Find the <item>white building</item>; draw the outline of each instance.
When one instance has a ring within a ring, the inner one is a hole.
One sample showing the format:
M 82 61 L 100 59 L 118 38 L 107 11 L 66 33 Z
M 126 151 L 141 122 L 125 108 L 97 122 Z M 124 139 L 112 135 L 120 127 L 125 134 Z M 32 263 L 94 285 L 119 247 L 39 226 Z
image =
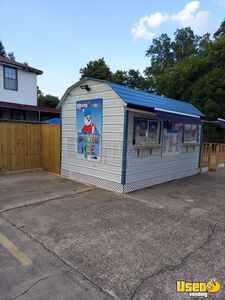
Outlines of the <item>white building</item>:
M 198 170 L 200 149 L 200 117 L 204 115 L 190 103 L 174 100 L 122 86 L 109 82 L 90 78 L 86 78 L 67 89 L 60 103 L 62 120 L 61 171 L 62 175 L 84 182 L 123 193 L 171 180 L 197 174 Z
M 11 103 L 23 104 L 28 105 L 37 105 L 37 75 L 41 75 L 43 73 L 42 71 L 29 66 L 28 65 L 19 63 L 2 56 L 0 56 L 0 101 Z
M 59 110 L 55 108 L 38 106 L 37 103 L 37 75 L 41 75 L 43 72 L 28 65 L 19 63 L 2 56 L 0 56 L 0 120 L 12 120 L 34 122 L 39 122 L 54 118 L 59 118 L 60 114 Z

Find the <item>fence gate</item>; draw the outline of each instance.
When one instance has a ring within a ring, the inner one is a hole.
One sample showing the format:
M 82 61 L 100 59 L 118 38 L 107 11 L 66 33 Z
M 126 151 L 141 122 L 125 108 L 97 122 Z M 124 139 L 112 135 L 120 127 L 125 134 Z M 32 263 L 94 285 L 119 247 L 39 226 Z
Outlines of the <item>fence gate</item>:
M 33 123 L 11 122 L 13 121 L 5 122 L 6 121 L 0 123 L 0 171 L 38 168 L 42 168 L 45 170 L 56 173 L 60 173 L 60 124 L 37 124 Z

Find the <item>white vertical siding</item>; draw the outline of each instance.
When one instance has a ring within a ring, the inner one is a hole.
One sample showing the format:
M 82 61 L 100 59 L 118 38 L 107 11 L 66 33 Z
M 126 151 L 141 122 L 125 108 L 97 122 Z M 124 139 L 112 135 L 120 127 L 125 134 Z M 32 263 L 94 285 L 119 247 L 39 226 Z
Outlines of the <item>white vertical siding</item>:
M 148 117 L 145 115 L 141 116 L 141 115 L 129 111 L 128 124 L 128 137 L 127 156 L 127 160 L 125 192 L 127 192 L 156 184 L 163 182 L 196 174 L 198 172 L 199 154 L 199 146 L 191 147 L 187 148 L 181 145 L 181 151 L 179 155 L 167 157 L 162 157 L 161 153 L 162 149 L 160 148 L 152 149 L 152 153 L 150 155 L 150 151 L 148 148 L 139 150 L 139 157 L 137 154 L 137 149 L 134 148 L 132 144 L 133 139 L 134 117 Z
M 30 72 L 18 69 L 17 71 L 18 79 L 18 91 L 15 91 L 4 89 L 3 67 L 1 64 L 0 67 L 0 101 L 15 103 L 31 105 L 37 105 L 37 74 Z
M 124 116 L 124 103 L 116 93 L 110 88 L 108 84 L 89 80 L 84 84 L 88 84 L 91 88 L 91 91 L 81 90 L 79 86 L 73 89 L 62 104 L 62 174 L 78 180 L 85 181 L 92 184 L 99 185 L 105 188 L 122 191 L 121 179 L 122 167 L 123 138 Z M 77 142 L 76 119 L 76 102 L 82 100 L 96 99 L 101 97 L 103 100 L 102 136 L 101 157 L 99 161 L 90 161 L 83 158 L 83 155 L 77 153 Z

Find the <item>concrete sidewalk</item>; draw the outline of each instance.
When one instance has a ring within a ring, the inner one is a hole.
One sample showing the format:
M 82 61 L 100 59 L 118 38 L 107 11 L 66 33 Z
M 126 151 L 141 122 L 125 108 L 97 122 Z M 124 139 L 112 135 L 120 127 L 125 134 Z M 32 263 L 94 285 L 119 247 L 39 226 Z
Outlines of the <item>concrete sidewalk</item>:
M 1 212 L 15 208 L 46 201 L 78 193 L 84 191 L 93 189 L 95 187 L 82 184 L 62 177 L 51 173 L 45 172 L 38 170 L 34 171 L 14 171 L 10 172 L 0 173 L 0 191 L 2 195 L 0 202 L 0 212 Z
M 73 194 L 73 184 L 79 189 L 78 184 L 40 171 L 39 176 L 44 178 L 46 189 L 50 187 L 55 178 L 54 195 L 42 202 L 12 209 L 7 210 L 7 195 L 2 193 L 2 212 L 0 216 L 4 219 L 4 233 L 15 242 L 26 238 L 28 242 L 20 242 L 20 246 L 38 266 L 37 272 L 42 272 L 43 262 L 45 266 L 44 272 L 48 272 L 49 266 L 39 259 L 35 247 L 42 247 L 47 255 L 52 255 L 66 265 L 62 267 L 55 262 L 51 263 L 56 274 L 66 272 L 66 278 L 73 272 L 77 272 L 73 279 L 75 283 L 74 287 L 85 296 L 85 285 L 80 285 L 79 276 L 83 276 L 91 286 L 86 299 L 106 299 L 111 297 L 115 299 L 172 299 L 189 299 L 189 294 L 180 294 L 176 292 L 176 280 L 208 281 L 212 278 L 216 278 L 222 285 L 221 293 L 209 295 L 208 299 L 225 299 L 225 237 L 224 233 L 225 225 L 225 172 L 209 173 L 163 184 L 124 195 L 106 191 L 93 187 L 81 186 L 79 193 Z M 7 285 L 0 288 L 1 294 L 7 299 L 11 299 L 31 285 L 25 280 L 23 284 L 17 277 L 18 265 L 11 266 L 13 259 L 4 251 L 4 270 L 1 274 L 1 281 L 6 279 Z M 20 182 L 19 192 L 21 196 L 25 194 L 29 202 L 32 198 L 32 193 L 29 199 L 30 180 L 36 184 L 35 190 L 41 189 L 42 183 L 32 179 L 32 174 L 24 173 L 21 181 L 21 174 L 17 174 L 15 180 L 11 180 L 9 175 L 4 178 L 6 186 L 10 191 L 10 183 Z M 38 295 L 47 295 L 45 299 L 51 299 L 58 294 L 53 292 L 51 287 L 57 284 L 59 290 L 64 281 L 57 282 L 57 277 L 53 276 L 50 283 L 47 281 L 42 290 L 41 286 L 37 289 L 30 288 L 27 298 L 22 297 L 18 299 L 37 299 Z M 65 192 L 72 192 L 64 196 L 56 189 L 61 186 L 56 182 L 60 179 Z M 79 299 L 65 293 L 60 299 Z M 5 277 L 10 271 L 14 273 L 15 278 Z M 29 280 L 36 280 L 31 270 Z M 12 294 L 8 294 L 9 287 L 14 285 Z M 16 207 L 16 196 L 12 203 Z M 34 198 L 38 201 L 38 192 Z M 49 181 L 49 186 L 47 176 L 52 176 Z M 9 234 L 13 228 L 14 235 Z M 20 278 L 27 277 L 21 273 Z

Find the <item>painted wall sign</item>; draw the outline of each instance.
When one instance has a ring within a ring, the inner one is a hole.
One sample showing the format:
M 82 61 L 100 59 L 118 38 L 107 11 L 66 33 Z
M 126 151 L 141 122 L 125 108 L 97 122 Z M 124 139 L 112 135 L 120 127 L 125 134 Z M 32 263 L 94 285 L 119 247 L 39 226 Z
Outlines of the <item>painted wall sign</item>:
M 102 109 L 103 103 L 102 99 L 95 99 L 89 100 L 77 101 L 76 106 L 77 128 L 77 152 L 83 155 L 85 159 L 96 160 L 100 159 L 101 151 L 101 146 L 102 124 Z
M 177 122 L 170 121 L 166 121 L 164 122 L 163 137 L 163 145 L 162 156 L 170 156 L 179 155 L 180 153 L 180 148 L 182 133 L 181 135 L 182 124 Z

